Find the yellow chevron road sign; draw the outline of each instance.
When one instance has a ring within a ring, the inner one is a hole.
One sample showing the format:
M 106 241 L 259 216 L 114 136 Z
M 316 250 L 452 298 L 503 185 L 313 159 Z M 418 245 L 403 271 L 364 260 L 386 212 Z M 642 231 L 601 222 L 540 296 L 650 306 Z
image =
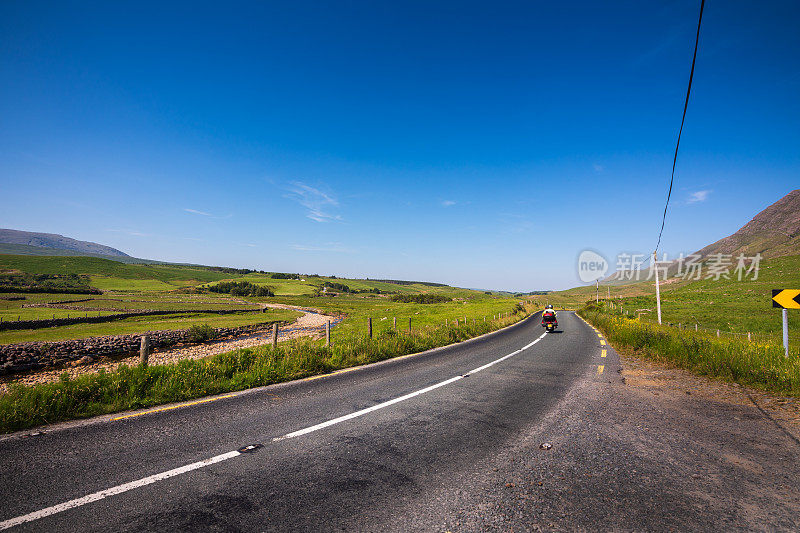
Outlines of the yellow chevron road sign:
M 800 309 L 800 290 L 786 289 L 780 289 L 776 290 L 772 289 L 772 304 L 774 308 L 796 309 Z

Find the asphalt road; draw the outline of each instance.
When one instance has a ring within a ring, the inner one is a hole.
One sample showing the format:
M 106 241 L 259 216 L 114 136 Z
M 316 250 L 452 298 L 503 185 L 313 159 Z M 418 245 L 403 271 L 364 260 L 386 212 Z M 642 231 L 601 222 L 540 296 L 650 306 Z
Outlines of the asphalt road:
M 621 414 L 615 399 L 622 384 L 618 357 L 590 327 L 571 313 L 561 312 L 559 332 L 543 335 L 537 316 L 498 333 L 455 346 L 320 378 L 263 388 L 204 403 L 114 420 L 108 417 L 50 428 L 40 435 L 16 435 L 0 440 L 0 527 L 14 524 L 16 531 L 267 531 L 272 530 L 345 531 L 475 531 L 491 529 L 680 529 L 749 528 L 734 511 L 705 513 L 703 494 L 687 497 L 674 479 L 675 466 L 643 462 L 644 454 L 606 445 L 609 413 Z M 794 509 L 781 504 L 763 520 L 775 527 L 791 526 Z M 545 440 L 554 443 L 551 450 L 539 448 Z M 635 412 L 638 402 L 630 403 L 625 412 Z M 798 454 L 789 451 L 784 460 L 798 459 Z M 599 485 L 590 472 L 605 476 Z M 249 445 L 259 445 L 255 450 L 237 453 Z M 627 438 L 641 440 L 635 429 Z M 798 470 L 782 473 L 790 479 Z

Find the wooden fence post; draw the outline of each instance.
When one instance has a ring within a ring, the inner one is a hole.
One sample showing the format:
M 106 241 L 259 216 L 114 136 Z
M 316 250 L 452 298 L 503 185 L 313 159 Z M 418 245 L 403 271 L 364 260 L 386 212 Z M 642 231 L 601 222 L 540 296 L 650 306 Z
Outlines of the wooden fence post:
M 393 317 L 393 329 L 397 330 L 397 318 L 395 317 Z
M 720 331 L 721 330 L 717 329 L 716 334 L 716 335 L 719 339 L 720 335 Z
M 748 331 L 747 335 L 749 343 L 750 341 L 751 343 L 751 332 Z
M 147 368 L 150 351 L 150 343 L 149 338 L 146 334 L 140 338 L 140 365 Z
M 278 335 L 278 324 L 274 322 L 273 326 L 272 337 L 272 343 L 273 349 L 277 349 Z
M 330 347 L 330 330 L 331 324 L 330 320 L 326 320 L 326 347 Z
M 373 337 L 372 319 L 370 316 L 368 319 L 368 335 L 370 339 Z
M 410 334 L 412 331 L 412 319 L 413 318 L 409 317 L 408 322 L 408 330 Z

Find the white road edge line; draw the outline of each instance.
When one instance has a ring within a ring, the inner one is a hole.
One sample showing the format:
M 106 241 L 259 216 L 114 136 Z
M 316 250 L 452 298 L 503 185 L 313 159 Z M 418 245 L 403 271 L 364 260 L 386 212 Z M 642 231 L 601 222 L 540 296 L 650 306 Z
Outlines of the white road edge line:
M 109 497 L 119 494 L 191 471 L 230 459 L 242 455 L 237 451 L 233 451 L 217 456 L 144 478 L 97 492 L 43 509 L 38 511 L 0 522 L 0 530 L 7 529 L 28 522 L 36 520 Z
M 0 530 L 6 529 L 78 507 L 116 495 L 188 472 L 230 459 L 242 454 L 238 451 L 233 451 L 197 462 L 94 493 L 49 507 L 38 511 L 0 522 Z M 419 390 L 365 409 L 358 411 L 272 439 L 272 442 L 279 441 L 304 435 L 349 420 L 356 418 L 434 390 L 464 378 L 464 375 L 459 375 Z M 545 337 L 547 333 L 543 333 L 540 337 L 527 345 L 513 352 L 473 370 L 467 373 L 472 374 L 479 372 L 518 354 L 534 345 Z

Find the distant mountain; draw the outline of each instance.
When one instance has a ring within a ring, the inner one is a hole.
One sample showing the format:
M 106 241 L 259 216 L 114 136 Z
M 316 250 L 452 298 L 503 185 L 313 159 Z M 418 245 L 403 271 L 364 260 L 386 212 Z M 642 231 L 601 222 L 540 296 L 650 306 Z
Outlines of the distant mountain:
M 694 253 L 702 257 L 701 262 L 707 260 L 712 254 L 731 254 L 733 261 L 740 253 L 749 258 L 758 253 L 764 258 L 772 258 L 800 254 L 800 189 L 792 191 L 778 201 L 761 211 L 749 222 L 735 233 L 703 248 Z M 629 274 L 627 278 L 623 272 L 616 271 L 602 281 L 606 284 L 622 284 L 635 283 L 639 278 L 632 279 Z M 674 260 L 667 270 L 667 277 L 671 277 L 677 273 L 679 266 Z
M 742 253 L 746 256 L 752 256 L 759 252 L 765 258 L 800 254 L 800 189 L 792 191 L 782 198 L 759 213 L 749 222 L 735 233 L 699 250 L 696 254 L 706 257 L 717 253 L 737 255 Z
M 63 250 L 70 250 L 79 254 L 96 255 L 100 255 L 110 257 L 129 257 L 128 254 L 111 247 L 88 241 L 82 241 L 55 234 L 31 232 L 9 229 L 4 229 L 0 228 L 0 243 L 12 245 L 22 245 L 40 248 Z

